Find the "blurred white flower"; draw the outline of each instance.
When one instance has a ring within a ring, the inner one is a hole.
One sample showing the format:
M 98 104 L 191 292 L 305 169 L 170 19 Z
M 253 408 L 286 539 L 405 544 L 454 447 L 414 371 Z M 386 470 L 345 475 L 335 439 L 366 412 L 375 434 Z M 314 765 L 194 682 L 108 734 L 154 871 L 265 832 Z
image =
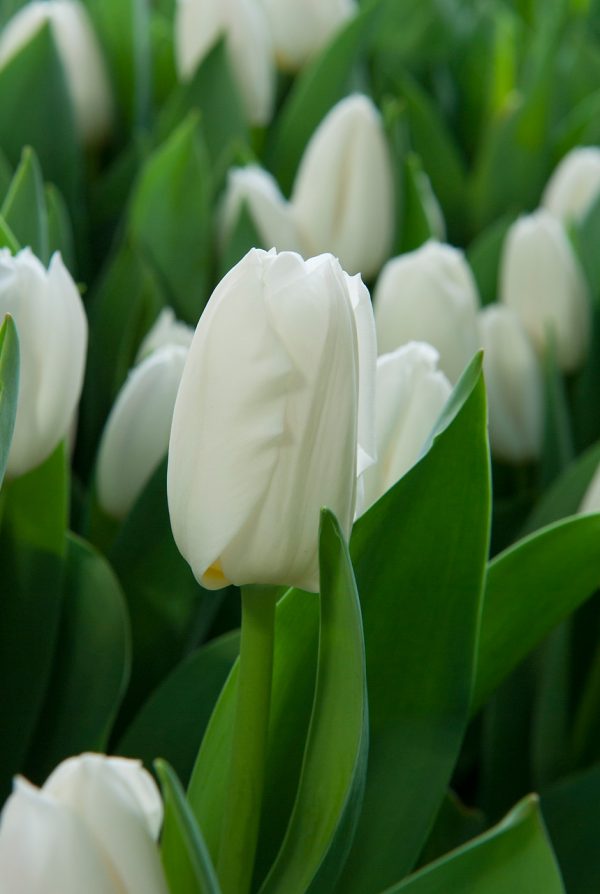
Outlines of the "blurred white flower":
M 434 346 L 440 354 L 440 367 L 454 384 L 479 347 L 477 312 L 479 308 L 479 296 L 473 275 L 463 253 L 457 249 L 431 239 L 418 249 L 392 259 L 385 265 L 379 277 L 374 294 L 375 317 L 379 353 L 387 353 L 410 341 L 424 341 Z
M 581 219 L 600 194 L 600 147 L 576 147 L 566 154 L 557 166 L 547 184 L 540 204 L 564 222 Z
M 75 121 L 83 142 L 91 145 L 99 143 L 110 133 L 114 113 L 112 92 L 102 52 L 85 6 L 77 0 L 38 0 L 25 4 L 7 23 L 0 33 L 0 68 L 4 67 L 39 31 L 47 22 L 51 28 L 59 56 L 64 68 L 67 86 L 73 103 Z
M 260 0 L 177 0 L 175 16 L 175 52 L 178 71 L 181 78 L 185 80 L 190 79 L 201 61 L 220 38 L 224 38 L 229 61 L 249 122 L 256 125 L 266 124 L 270 119 L 273 106 L 275 85 L 272 41 L 268 21 Z
M 305 0 L 301 3 L 296 0 L 262 0 L 272 30 L 277 64 L 284 70 L 295 70 L 301 67 L 316 53 L 330 41 L 345 22 L 355 14 L 358 8 L 356 0 Z
M 590 482 L 579 507 L 579 512 L 583 514 L 595 512 L 600 512 L 600 464 L 596 470 Z
M 173 310 L 169 307 L 165 307 L 158 316 L 155 322 L 142 341 L 138 350 L 136 361 L 138 363 L 154 351 L 160 348 L 168 346 L 180 346 L 188 349 L 193 339 L 194 329 L 176 318 Z
M 591 309 L 584 276 L 562 224 L 546 210 L 542 209 L 533 214 L 520 217 L 510 228 L 505 239 L 500 272 L 500 296 L 502 301 L 516 312 L 538 352 L 545 349 L 551 337 L 555 341 L 558 364 L 563 371 L 570 372 L 580 367 L 587 355 L 591 322 Z
M 307 257 L 322 252 L 330 252 L 338 257 L 343 268 L 350 273 L 361 273 L 366 279 L 374 276 L 389 253 L 394 232 L 394 186 L 391 158 L 380 113 L 369 98 L 360 94 L 354 94 L 342 100 L 331 109 L 313 134 L 305 150 L 295 180 L 291 200 L 298 231 Z
M 544 414 L 544 398 L 542 374 L 535 351 L 516 314 L 509 308 L 503 305 L 490 305 L 479 313 L 479 322 L 484 358 L 483 362 L 488 404 L 490 442 L 492 451 L 496 457 L 514 463 L 519 463 L 538 458 L 541 452 L 542 445 Z

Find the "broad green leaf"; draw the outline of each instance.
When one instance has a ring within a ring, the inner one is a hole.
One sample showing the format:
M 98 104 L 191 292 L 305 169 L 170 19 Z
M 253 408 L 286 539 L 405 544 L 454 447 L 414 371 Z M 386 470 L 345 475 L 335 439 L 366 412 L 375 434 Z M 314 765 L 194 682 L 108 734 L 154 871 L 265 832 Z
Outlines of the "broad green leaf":
M 598 829 L 600 825 L 600 765 L 596 765 L 579 774 L 565 778 L 542 793 L 542 810 L 556 853 L 567 891 L 571 894 L 592 894 L 600 889 L 600 850 L 598 846 Z
M 11 253 L 15 254 L 19 251 L 20 247 L 19 243 L 1 214 L 0 215 L 0 248 L 8 248 Z
M 129 213 L 129 231 L 131 239 L 153 271 L 176 315 L 189 323 L 196 323 L 209 296 L 209 269 L 211 241 L 210 218 L 210 169 L 196 114 L 191 114 L 180 126 L 149 158 L 142 170 L 132 198 Z
M 449 790 L 443 800 L 428 838 L 424 849 L 419 858 L 418 869 L 426 865 L 462 845 L 486 829 L 485 815 L 479 810 L 466 807 L 452 790 Z
M 220 889 L 214 868 L 200 829 L 192 813 L 177 775 L 165 760 L 156 760 L 155 766 L 161 785 L 165 807 L 165 813 L 161 836 L 161 855 L 166 877 L 171 891 L 181 894 L 220 894 Z
M 16 168 L 24 145 L 28 145 L 34 148 L 46 180 L 56 183 L 71 205 L 75 199 L 81 184 L 81 154 L 76 133 L 72 105 L 63 70 L 49 25 L 43 25 L 37 33 L 0 71 L 0 144 L 10 163 Z
M 418 463 L 355 524 L 350 546 L 363 610 L 370 717 L 370 748 L 364 806 L 351 854 L 337 891 L 347 894 L 370 894 L 398 881 L 413 866 L 424 845 L 450 781 L 468 719 L 482 586 L 488 548 L 490 487 L 484 385 L 480 374 L 481 358 L 477 357 L 464 373 L 436 427 L 431 447 Z
M 128 680 L 130 659 L 129 626 L 123 595 L 112 570 L 104 558 L 81 539 L 69 534 L 65 573 L 65 587 L 54 663 L 34 745 L 28 757 L 28 770 L 35 778 L 44 779 L 59 762 L 68 756 L 86 751 L 107 752 L 109 733 Z
M 11 315 L 6 315 L 0 327 L 0 488 L 3 481 L 8 459 L 16 417 L 19 386 L 19 343 L 17 331 Z
M 298 76 L 290 93 L 277 118 L 267 149 L 268 163 L 284 193 L 289 194 L 295 173 L 305 147 L 318 124 L 334 104 L 343 98 L 349 91 L 351 75 L 357 63 L 361 61 L 370 35 L 379 14 L 379 3 L 369 3 L 358 15 L 351 19 L 330 44 Z
M 59 190 L 52 184 L 48 184 L 45 189 L 45 197 L 48 221 L 48 254 L 49 258 L 55 251 L 60 251 L 63 261 L 73 276 L 75 272 L 75 251 L 73 230 L 67 206 Z
M 473 713 L 483 704 L 501 681 L 552 629 L 590 596 L 600 584 L 600 555 L 598 551 L 598 539 L 600 535 L 600 514 L 566 519 L 524 539 L 495 558 L 489 565 L 486 583 L 478 651 L 477 669 L 472 702 Z
M 16 238 L 22 246 L 29 246 L 43 263 L 47 264 L 49 257 L 48 218 L 42 173 L 35 152 L 27 146 L 22 152 L 21 161 L 12 180 L 0 212 Z
M 316 689 L 296 801 L 281 849 L 261 889 L 261 894 L 303 894 L 307 892 L 330 892 L 341 870 L 353 837 L 360 809 L 366 769 L 368 734 L 367 702 L 364 648 L 360 607 L 350 559 L 337 520 L 324 509 L 321 518 L 320 547 L 321 614 Z
M 534 894 L 565 894 L 559 869 L 539 809 L 538 798 L 530 796 L 518 804 L 500 823 L 482 835 L 388 890 L 385 894 L 449 894 L 453 892 L 468 892 L 472 894 L 506 894 L 510 891 Z
M 209 642 L 185 658 L 166 678 L 149 697 L 133 720 L 116 747 L 116 753 L 141 758 L 148 767 L 158 755 L 163 756 L 174 768 L 183 784 L 187 785 L 202 738 L 216 701 L 234 662 L 239 653 L 239 631 L 234 631 Z
M 426 205 L 428 198 L 426 193 L 427 185 L 425 180 L 426 176 L 419 158 L 415 153 L 411 153 L 405 160 L 404 167 L 405 172 L 404 183 L 404 210 L 399 253 L 407 252 L 416 249 L 429 239 L 435 236 L 431 214 Z
M 484 305 L 488 304 L 497 300 L 499 295 L 499 276 L 501 255 L 505 237 L 508 230 L 515 219 L 515 215 L 507 214 L 495 221 L 476 237 L 467 249 L 467 258 L 474 274 L 482 301 Z

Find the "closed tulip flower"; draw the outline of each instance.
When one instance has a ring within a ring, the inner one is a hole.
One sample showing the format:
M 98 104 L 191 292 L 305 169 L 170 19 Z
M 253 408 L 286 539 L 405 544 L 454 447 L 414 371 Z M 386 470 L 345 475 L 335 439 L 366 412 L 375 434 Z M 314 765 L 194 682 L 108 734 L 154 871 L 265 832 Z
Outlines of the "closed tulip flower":
M 79 293 L 59 254 L 53 254 L 48 271 L 28 248 L 13 257 L 7 249 L 0 249 L 0 319 L 8 312 L 14 317 L 19 337 L 20 359 L 19 394 L 15 427 L 6 471 L 9 477 L 21 475 L 41 464 L 68 434 L 75 414 L 83 381 L 87 341 L 87 321 Z
M 451 392 L 451 386 L 446 376 L 437 368 L 438 352 L 429 344 L 412 342 L 388 354 L 382 355 L 377 360 L 376 389 L 376 440 L 377 462 L 366 470 L 359 487 L 360 499 L 357 515 L 362 514 L 401 478 L 417 461 L 439 415 Z
M 249 122 L 256 125 L 264 125 L 270 120 L 274 99 L 274 73 L 271 35 L 265 13 L 259 0 L 177 0 L 175 19 L 175 50 L 177 66 L 180 77 L 185 80 L 190 79 L 201 61 L 220 38 L 224 38 L 228 58 Z
M 369 452 L 373 433 L 361 431 L 370 414 L 358 406 L 359 379 L 370 394 L 368 360 L 374 356 L 374 331 L 368 308 L 368 293 L 349 280 L 334 257 L 324 255 L 304 261 L 297 253 L 252 250 L 225 276 L 212 295 L 199 322 L 187 360 L 175 406 L 169 451 L 168 493 L 171 522 L 176 543 L 198 579 L 207 588 L 219 588 L 229 584 L 289 584 L 315 591 L 319 587 L 317 537 L 320 507 L 327 506 L 336 514 L 344 531 L 348 534 L 354 513 L 357 441 L 363 461 Z
M 262 0 L 272 31 L 277 64 L 283 69 L 294 71 L 301 67 L 316 53 L 329 42 L 346 21 L 355 14 L 358 5 L 352 0 L 305 0 L 301 4 L 294 0 Z
M 138 350 L 136 361 L 138 363 L 154 351 L 160 348 L 168 346 L 179 346 L 187 349 L 191 344 L 194 331 L 192 327 L 178 320 L 170 307 L 165 307 L 159 314 L 155 322 L 142 341 Z
M 40 0 L 25 4 L 5 26 L 0 35 L 0 68 L 5 66 L 39 31 L 47 22 L 50 26 L 64 70 L 67 86 L 72 100 L 75 119 L 82 141 L 87 144 L 98 144 L 110 133 L 113 117 L 113 99 L 105 64 L 97 38 L 84 5 L 76 0 Z
M 394 230 L 394 188 L 391 160 L 380 113 L 370 99 L 363 95 L 354 94 L 339 102 L 325 117 L 309 141 L 298 169 L 291 200 L 305 256 L 327 251 L 338 257 L 343 268 L 350 273 L 361 273 L 366 279 L 374 276 L 389 253 Z
M 244 203 L 263 245 L 267 248 L 274 247 L 278 250 L 287 250 L 300 251 L 301 247 L 290 205 L 283 196 L 276 181 L 271 174 L 255 164 L 242 168 L 234 168 L 229 172 L 226 190 L 221 207 L 221 240 L 224 245 L 231 236 Z
M 564 156 L 553 173 L 544 191 L 541 204 L 554 215 L 566 222 L 581 219 L 600 194 L 600 147 L 577 147 Z
M 20 778 L 16 778 L 14 789 L 4 808 L 0 825 L 0 888 L 5 894 L 119 894 L 168 894 L 156 842 L 162 821 L 162 802 L 154 781 L 138 761 L 92 754 L 67 759 L 58 766 L 41 789 Z
M 418 249 L 390 260 L 383 269 L 377 283 L 374 299 L 378 346 L 380 353 L 388 353 L 410 341 L 424 341 L 434 346 L 440 355 L 440 367 L 454 384 L 478 349 L 477 312 L 479 308 L 479 296 L 474 278 L 462 251 L 431 239 Z
M 519 218 L 511 227 L 505 239 L 500 272 L 500 292 L 502 301 L 517 313 L 526 331 L 539 351 L 546 349 L 549 338 L 554 339 L 558 364 L 563 371 L 570 372 L 581 366 L 587 354 L 590 330 L 590 305 L 583 273 L 561 223 L 545 210 L 540 210 L 533 214 Z
M 487 392 L 490 442 L 493 455 L 514 464 L 537 459 L 541 453 L 544 415 L 544 401 L 542 375 L 535 351 L 516 314 L 506 306 L 492 305 L 482 310 L 479 316 L 481 343 L 484 350 L 484 372 Z

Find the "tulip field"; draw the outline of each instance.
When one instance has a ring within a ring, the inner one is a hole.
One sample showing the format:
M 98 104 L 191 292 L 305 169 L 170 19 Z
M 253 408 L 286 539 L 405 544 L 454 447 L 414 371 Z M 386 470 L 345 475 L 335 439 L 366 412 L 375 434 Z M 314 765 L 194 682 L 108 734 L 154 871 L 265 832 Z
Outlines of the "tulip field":
M 0 0 L 0 894 L 599 894 L 600 884 L 600 0 Z

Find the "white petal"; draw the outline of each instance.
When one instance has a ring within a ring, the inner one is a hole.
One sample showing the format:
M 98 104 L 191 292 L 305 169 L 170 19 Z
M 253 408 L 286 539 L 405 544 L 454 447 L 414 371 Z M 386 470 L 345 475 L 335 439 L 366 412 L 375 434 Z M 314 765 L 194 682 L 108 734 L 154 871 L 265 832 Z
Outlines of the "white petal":
M 358 343 L 359 377 L 358 428 L 357 475 L 359 476 L 377 459 L 377 443 L 375 425 L 375 408 L 377 345 L 374 316 L 370 295 L 359 274 L 352 277 L 345 274 L 355 319 Z
M 541 205 L 564 222 L 581 219 L 600 194 L 600 147 L 575 147 L 562 159 L 549 180 L 543 194 Z
M 168 346 L 180 346 L 189 349 L 194 333 L 194 328 L 176 319 L 174 312 L 170 307 L 166 307 L 160 313 L 155 322 L 142 341 L 138 350 L 136 361 L 138 363 L 154 351 L 160 348 Z

